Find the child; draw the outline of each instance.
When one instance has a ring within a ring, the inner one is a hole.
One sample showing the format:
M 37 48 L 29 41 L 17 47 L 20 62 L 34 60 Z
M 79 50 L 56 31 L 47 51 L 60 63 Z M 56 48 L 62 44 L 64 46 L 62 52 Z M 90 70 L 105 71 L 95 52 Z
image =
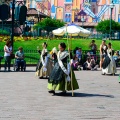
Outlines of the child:
M 73 70 L 81 70 L 78 60 L 78 57 L 76 57 L 76 54 L 71 61 L 71 65 Z

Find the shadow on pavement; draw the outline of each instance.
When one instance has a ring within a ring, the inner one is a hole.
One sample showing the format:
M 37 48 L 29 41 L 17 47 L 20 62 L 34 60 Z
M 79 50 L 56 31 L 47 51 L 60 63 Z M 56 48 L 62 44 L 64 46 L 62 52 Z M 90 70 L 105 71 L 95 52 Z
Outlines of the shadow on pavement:
M 119 74 L 113 74 L 115 75 L 111 74 L 107 74 L 102 76 L 119 76 Z
M 73 97 L 101 97 L 110 98 L 114 98 L 114 96 L 112 95 L 105 95 L 95 94 L 83 93 L 79 93 L 75 92 Z M 63 95 L 60 93 L 55 93 L 55 96 L 70 97 L 72 97 L 72 93 L 67 93 Z

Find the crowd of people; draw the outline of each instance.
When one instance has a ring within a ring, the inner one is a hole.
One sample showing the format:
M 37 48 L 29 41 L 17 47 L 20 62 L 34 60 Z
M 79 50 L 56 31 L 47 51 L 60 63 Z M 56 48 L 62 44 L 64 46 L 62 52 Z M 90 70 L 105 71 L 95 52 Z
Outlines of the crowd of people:
M 36 68 L 36 76 L 37 76 L 41 79 L 46 78 L 44 79 L 48 79 L 48 89 L 50 90 L 49 93 L 55 94 L 56 89 L 57 90 L 61 90 L 62 92 L 62 94 L 66 94 L 66 91 L 70 90 L 74 90 L 79 88 L 74 72 L 74 70 L 82 70 L 80 69 L 87 70 L 97 70 L 99 66 L 102 71 L 102 74 L 115 74 L 116 72 L 116 65 L 117 67 L 120 59 L 119 51 L 116 51 L 114 54 L 114 50 L 112 48 L 112 44 L 110 43 L 106 44 L 106 41 L 103 40 L 101 45 L 100 46 L 100 64 L 97 64 L 97 56 L 96 52 L 98 49 L 96 43 L 95 45 L 95 40 L 92 40 L 92 41 L 89 46 L 91 50 L 87 52 L 86 57 L 86 61 L 83 61 L 83 57 L 82 48 L 78 47 L 76 47 L 74 51 L 71 51 L 70 48 L 67 52 L 66 48 L 66 44 L 64 43 L 60 43 L 58 47 L 59 50 L 59 52 L 55 46 L 51 51 L 52 52 L 48 52 L 47 47 L 48 45 L 45 41 L 42 45 L 42 50 L 41 52 L 39 48 L 38 51 L 39 55 L 40 53 L 40 58 Z M 4 56 L 5 62 L 4 71 L 10 71 L 11 61 L 12 58 L 15 58 L 16 70 L 17 71 L 23 71 L 25 64 L 25 59 L 24 61 L 25 56 L 22 47 L 19 47 L 17 52 L 16 52 L 14 56 L 13 51 L 12 45 L 10 40 L 8 40 L 5 45 L 4 48 Z
M 103 40 L 101 46 L 100 44 L 100 49 L 98 49 L 96 43 L 95 45 L 95 40 L 92 40 L 89 46 L 90 48 L 90 50 L 86 53 L 82 53 L 82 49 L 81 47 L 77 47 L 72 51 L 74 52 L 70 52 L 71 59 L 70 60 L 71 66 L 73 70 L 82 70 L 80 69 L 87 70 L 97 70 L 99 66 L 100 67 L 101 71 L 106 62 L 109 58 L 109 61 L 114 61 L 114 63 L 117 67 L 120 60 L 120 56 L 119 51 L 114 52 L 114 50 L 112 48 L 112 44 L 110 43 L 107 45 L 105 41 L 106 40 Z M 11 62 L 11 58 L 13 54 L 15 59 L 16 57 L 16 62 L 15 60 L 16 66 L 17 66 L 16 71 L 23 71 L 23 69 L 25 65 L 24 55 L 23 48 L 21 47 L 19 47 L 17 52 L 16 52 L 14 56 L 12 46 L 10 40 L 8 40 L 5 45 L 4 48 L 4 58 L 5 60 L 4 71 L 7 71 L 7 67 L 8 67 L 8 71 L 10 71 Z M 40 56 L 41 58 L 42 64 L 43 62 L 43 58 L 46 61 L 50 61 L 49 57 L 46 56 L 48 55 L 43 53 L 48 53 L 47 47 L 47 43 L 46 43 L 44 44 L 43 45 L 43 49 Z M 46 70 L 43 66 L 44 69 L 43 70 L 38 72 L 37 74 L 39 74 L 42 79 L 42 72 L 47 70 L 48 68 L 51 72 L 50 68 L 52 68 L 51 64 L 50 62 L 45 62 L 44 65 L 45 66 L 47 66 Z M 54 53 L 53 56 L 54 59 L 57 60 L 57 49 L 55 48 L 53 48 Z M 97 54 L 97 50 L 100 50 L 100 59 L 99 59 Z M 98 60 L 100 60 L 100 64 L 98 64 Z M 39 61 L 39 66 L 41 65 Z M 115 65 L 114 68 L 116 68 Z M 50 63 L 50 64 L 46 64 L 49 63 Z
M 72 62 L 72 66 L 73 70 L 81 70 L 81 66 L 83 69 L 84 70 L 97 70 L 100 66 L 100 70 L 102 70 L 102 74 L 109 74 L 107 73 L 115 74 L 116 72 L 116 66 L 118 66 L 119 65 L 120 57 L 119 51 L 114 52 L 113 47 L 112 49 L 112 45 L 109 41 L 108 45 L 107 45 L 105 40 L 102 41 L 102 44 L 101 44 L 99 49 L 98 50 L 96 43 L 95 45 L 95 40 L 92 40 L 89 46 L 90 48 L 90 49 L 86 54 L 82 54 L 82 50 L 83 49 L 76 47 L 74 51 L 73 50 L 74 56 Z M 97 51 L 100 50 L 100 55 L 97 54 Z M 85 57 L 86 61 L 83 60 Z M 97 62 L 100 61 L 100 63 Z
M 87 53 L 83 53 L 81 47 L 76 47 L 73 51 L 72 53 L 70 50 L 70 54 L 71 60 L 70 58 L 71 68 L 74 70 L 82 70 L 80 69 L 87 70 L 97 70 L 99 66 L 102 71 L 104 67 L 105 69 L 106 60 L 110 65 L 111 63 L 110 61 L 114 62 L 114 69 L 119 65 L 120 57 L 119 51 L 114 52 L 113 48 L 112 50 L 112 45 L 110 42 L 107 46 L 106 41 L 103 40 L 101 46 L 100 44 L 100 49 L 97 48 L 97 46 L 95 42 L 95 40 L 92 40 L 89 46 L 90 49 Z M 5 60 L 4 71 L 7 71 L 7 67 L 8 67 L 8 71 L 10 71 L 11 61 L 11 57 L 15 58 L 16 70 L 17 71 L 23 71 L 25 64 L 23 48 L 21 47 L 19 47 L 17 52 L 16 52 L 14 56 L 12 47 L 10 39 L 9 39 L 6 43 L 6 45 L 4 47 L 4 58 Z M 44 43 L 43 45 L 43 49 L 40 53 L 40 50 L 38 51 L 40 54 L 40 61 L 37 66 L 39 65 L 40 67 L 41 63 L 40 62 L 44 63 L 43 62 L 45 58 L 44 66 L 47 66 L 47 68 L 43 67 L 41 71 L 37 72 L 37 73 L 42 79 L 42 72 L 45 73 L 46 69 L 48 69 L 50 72 L 52 67 L 51 60 L 48 56 L 47 43 Z M 55 61 L 54 62 L 54 65 L 56 60 L 57 62 L 57 56 L 58 52 L 56 48 L 53 48 L 52 52 L 50 53 L 54 52 L 54 55 L 53 53 L 52 57 Z M 100 57 L 96 54 L 98 50 L 100 50 Z M 100 61 L 100 64 L 98 64 L 98 61 Z M 49 73 L 48 71 L 47 73 Z M 48 61 L 50 62 L 47 62 Z
M 71 50 L 65 51 L 66 47 L 65 43 L 60 43 L 58 49 L 59 47 L 59 51 L 58 52 L 55 46 L 50 53 L 48 52 L 47 48 L 47 44 L 46 42 L 42 44 L 43 48 L 42 51 L 38 50 L 38 51 L 40 54 L 40 59 L 37 65 L 36 71 L 36 75 L 41 79 L 45 78 L 48 79 L 48 89 L 50 90 L 49 93 L 51 93 L 55 94 L 55 90 L 61 90 L 63 95 L 64 94 L 65 94 L 67 90 L 71 90 L 78 89 L 79 87 L 76 80 L 75 75 L 73 71 L 76 70 L 81 70 L 81 65 L 83 68 L 83 70 L 97 70 L 99 66 L 96 62 L 97 59 L 96 58 L 97 45 L 96 45 L 94 40 L 93 39 L 90 45 L 91 51 L 88 52 L 87 55 L 86 61 L 85 61 L 82 66 L 82 49 L 78 47 L 73 51 L 73 54 Z M 110 43 L 107 45 L 105 41 L 103 40 L 101 45 L 100 46 L 100 69 L 102 70 L 102 74 L 115 74 L 116 72 L 116 62 L 115 58 L 119 57 L 118 56 L 118 52 L 117 51 L 114 57 L 114 51 L 112 48 L 112 44 Z M 72 79 L 72 83 L 71 82 Z M 72 78 L 71 77 L 72 75 Z

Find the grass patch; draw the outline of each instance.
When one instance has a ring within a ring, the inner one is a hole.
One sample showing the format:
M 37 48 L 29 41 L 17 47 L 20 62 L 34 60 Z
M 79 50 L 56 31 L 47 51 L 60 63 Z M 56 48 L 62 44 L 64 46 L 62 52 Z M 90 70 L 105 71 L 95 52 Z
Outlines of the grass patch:
M 21 46 L 26 50 L 36 50 L 38 45 L 40 48 L 41 50 L 42 48 L 42 44 L 43 42 L 47 42 L 48 44 L 48 50 L 50 50 L 54 47 L 57 47 L 58 49 L 58 44 L 61 42 L 65 42 L 67 45 L 67 41 L 68 40 L 64 39 L 59 40 L 61 39 L 58 39 L 54 40 L 35 40 L 19 41 L 15 41 L 14 44 L 14 50 L 17 50 L 19 46 Z M 89 45 L 91 41 L 91 39 L 72 39 L 74 40 L 69 40 L 69 42 L 70 48 L 74 49 L 76 47 L 80 47 L 84 50 L 89 50 L 89 48 L 90 50 Z M 106 43 L 107 43 L 111 42 L 112 44 L 113 49 L 118 50 L 120 50 L 120 41 L 112 40 L 113 41 L 107 40 Z M 99 50 L 100 43 L 101 45 L 102 40 L 96 40 L 96 43 Z M 0 50 L 3 50 L 3 48 L 5 44 L 5 42 L 0 42 Z
M 33 51 L 36 50 L 37 50 L 37 46 L 41 47 L 39 48 L 42 49 L 42 44 L 43 42 L 47 42 L 48 44 L 48 50 L 50 50 L 54 47 L 57 47 L 58 48 L 59 43 L 64 42 L 67 44 L 67 40 L 65 39 L 48 40 L 46 39 L 42 40 L 44 39 L 37 39 L 31 40 L 32 39 L 24 41 L 23 40 L 21 41 L 15 41 L 14 44 L 14 51 L 15 53 L 18 49 L 18 47 L 22 46 L 24 48 L 25 52 L 25 53 L 27 64 L 29 63 L 32 64 L 37 63 L 38 60 L 40 56 L 37 52 L 38 51 Z M 90 50 L 89 45 L 91 41 L 91 39 L 71 39 L 73 40 L 69 40 L 70 49 L 71 47 L 72 49 L 72 50 L 76 47 L 81 47 L 83 51 L 84 50 Z M 113 41 L 107 40 L 106 43 L 108 44 L 110 41 L 112 44 L 112 46 L 114 50 L 120 50 L 120 41 L 116 40 L 111 40 Z M 0 56 L 3 56 L 4 52 L 3 54 L 3 51 L 2 51 L 5 44 L 6 43 L 2 41 L 1 43 L 0 41 Z M 99 47 L 102 41 L 103 40 L 96 40 L 96 43 L 99 51 Z M 33 57 L 37 59 L 30 58 L 27 58 L 27 56 L 29 57 Z M 2 61 L 2 65 L 4 62 L 4 58 Z

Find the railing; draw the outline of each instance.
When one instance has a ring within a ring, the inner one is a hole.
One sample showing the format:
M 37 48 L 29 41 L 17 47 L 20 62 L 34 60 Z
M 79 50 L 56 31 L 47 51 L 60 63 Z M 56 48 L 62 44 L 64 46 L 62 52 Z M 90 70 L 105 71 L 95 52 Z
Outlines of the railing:
M 33 65 L 37 64 L 38 61 L 40 57 L 40 54 L 36 51 L 38 50 L 24 50 L 26 63 L 28 65 Z M 86 56 L 89 51 L 90 53 L 90 50 L 83 50 L 82 53 L 82 61 L 84 62 L 86 60 Z M 4 51 L 2 50 L 0 50 L 0 56 L 4 56 Z M 97 57 L 99 55 L 99 51 L 96 51 Z M 4 59 L 3 60 L 2 58 L 1 63 L 4 64 Z M 99 58 L 98 57 L 97 62 L 99 62 Z M 16 51 L 18 50 L 13 50 Z
M 29 64 L 30 65 L 37 64 L 38 61 L 40 57 L 39 52 L 38 54 L 37 50 L 24 50 L 26 63 L 28 65 Z M 0 50 L 0 56 L 4 56 L 4 51 L 2 50 Z M 2 64 L 3 64 L 4 59 L 1 60 Z M 16 49 L 15 51 L 17 51 Z
M 53 38 L 54 37 L 52 33 L 52 30 L 57 29 L 56 27 L 46 27 L 45 30 L 43 30 L 40 28 L 37 29 L 39 30 L 30 31 L 26 32 L 28 31 L 24 31 L 24 36 L 35 37 L 41 36 L 42 37 L 46 37 Z M 92 34 L 88 37 L 94 39 L 104 39 L 102 38 L 106 39 L 116 39 L 120 40 L 120 31 L 112 30 L 111 37 L 112 38 L 110 38 L 110 34 L 105 33 L 104 35 L 103 32 L 93 32 L 91 29 L 87 28 L 86 29 L 90 30 Z M 6 35 L 10 35 L 11 27 L 11 25 L 7 25 L 5 24 L 4 26 L 0 25 L 0 28 L 4 28 L 2 29 L 4 30 L 0 29 L 0 34 L 3 35 L 1 34 Z M 67 37 L 65 36 L 65 35 L 61 37 L 63 38 Z M 81 38 L 79 35 L 78 38 Z
M 90 36 L 89 37 L 89 38 L 100 39 L 110 39 L 110 34 L 104 34 L 96 33 L 98 34 L 93 34 Z M 113 40 L 120 40 L 120 32 L 116 32 L 118 33 L 112 33 L 111 38 Z

